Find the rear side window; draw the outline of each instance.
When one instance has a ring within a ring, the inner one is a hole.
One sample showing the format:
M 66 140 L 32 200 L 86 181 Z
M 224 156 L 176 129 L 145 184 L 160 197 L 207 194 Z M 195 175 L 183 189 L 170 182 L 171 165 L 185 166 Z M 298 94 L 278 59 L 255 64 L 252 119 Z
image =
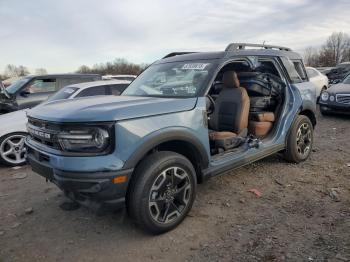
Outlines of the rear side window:
M 91 82 L 94 81 L 94 78 L 80 78 L 76 77 L 78 78 L 64 78 L 60 79 L 61 85 L 61 87 L 63 87 L 75 84 L 87 82 Z
M 108 95 L 107 88 L 107 86 L 94 86 L 96 87 L 92 87 L 85 89 L 79 93 L 76 97 L 86 97 L 91 96 L 104 95 Z
M 292 83 L 299 83 L 303 82 L 302 78 L 301 77 L 296 70 L 294 65 L 292 61 L 289 58 L 285 57 L 281 57 L 282 62 L 285 68 L 286 69 L 290 79 Z
M 307 81 L 307 77 L 306 73 L 304 69 L 303 63 L 300 61 L 293 61 L 293 66 L 294 64 L 295 69 L 303 81 Z
M 118 84 L 114 85 L 111 85 L 109 86 L 111 91 L 111 94 L 114 95 L 119 95 L 125 90 L 128 85 L 129 84 Z
M 56 91 L 56 79 L 54 78 L 50 78 L 46 79 L 36 79 L 32 81 L 26 86 L 25 91 L 26 91 L 32 94 L 39 93 L 53 92 Z
M 308 77 L 311 78 L 319 76 L 318 75 L 318 74 L 314 69 L 308 68 L 306 69 Z

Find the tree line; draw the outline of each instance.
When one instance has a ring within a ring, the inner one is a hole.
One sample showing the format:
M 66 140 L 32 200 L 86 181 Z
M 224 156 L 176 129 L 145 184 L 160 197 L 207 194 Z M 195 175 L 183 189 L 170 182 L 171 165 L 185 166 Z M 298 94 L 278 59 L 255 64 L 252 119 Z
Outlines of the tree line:
M 128 62 L 127 59 L 117 58 L 110 62 L 96 64 L 91 67 L 84 65 L 81 66 L 74 72 L 79 73 L 92 73 L 96 74 L 105 75 L 127 74 L 138 75 L 149 65 L 145 64 L 136 64 Z M 15 77 L 20 77 L 25 76 L 30 74 L 28 68 L 22 65 L 17 66 L 10 64 L 6 66 L 3 74 L 0 74 L 0 80 L 4 80 L 8 78 Z M 47 70 L 44 68 L 39 68 L 34 71 L 34 73 L 40 75 L 47 74 Z
M 140 74 L 143 70 L 147 68 L 148 64 L 137 64 L 131 63 L 124 59 L 118 58 L 111 62 L 109 62 L 96 64 L 91 67 L 91 68 L 85 65 L 80 66 L 78 70 L 75 72 L 80 73 L 93 73 L 103 75 L 108 75 L 127 74 L 136 75 Z
M 341 32 L 333 32 L 327 39 L 321 47 L 317 48 L 311 46 L 305 49 L 304 54 L 304 61 L 306 65 L 314 67 L 333 67 L 337 65 L 342 62 L 350 62 L 350 38 L 348 34 Z

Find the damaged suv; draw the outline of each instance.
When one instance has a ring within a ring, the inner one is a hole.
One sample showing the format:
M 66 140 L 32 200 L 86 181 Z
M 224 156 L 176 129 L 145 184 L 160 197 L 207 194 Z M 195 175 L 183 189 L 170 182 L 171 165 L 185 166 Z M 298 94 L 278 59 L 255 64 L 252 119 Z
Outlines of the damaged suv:
M 276 153 L 283 153 L 288 161 L 297 163 L 306 160 L 312 151 L 316 104 L 315 87 L 309 82 L 301 56 L 285 47 L 234 43 L 228 46 L 225 51 L 212 53 L 172 53 L 148 67 L 119 97 L 104 96 L 54 102 L 40 105 L 28 113 L 28 136 L 26 140 L 28 160 L 34 171 L 57 185 L 71 199 L 77 203 L 97 209 L 109 207 L 118 208 L 125 205 L 132 219 L 143 229 L 156 234 L 168 231 L 180 224 L 190 210 L 195 198 L 197 184 L 224 172 L 253 162 Z

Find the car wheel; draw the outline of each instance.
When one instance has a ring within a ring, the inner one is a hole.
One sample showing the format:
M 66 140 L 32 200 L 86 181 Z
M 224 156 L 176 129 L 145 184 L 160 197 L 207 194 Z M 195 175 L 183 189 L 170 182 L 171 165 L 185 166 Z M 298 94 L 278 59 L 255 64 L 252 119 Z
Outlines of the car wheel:
M 196 190 L 196 176 L 195 171 L 190 161 L 182 155 L 173 152 L 161 151 L 153 154 L 145 158 L 137 167 L 133 175 L 127 196 L 127 207 L 130 217 L 143 229 L 153 234 L 158 234 L 166 232 L 174 228 L 182 222 L 191 208 L 195 198 Z
M 306 160 L 309 156 L 312 150 L 313 142 L 313 127 L 311 122 L 309 118 L 303 115 L 299 115 L 292 126 L 286 142 L 286 149 L 284 155 L 286 160 L 290 162 L 298 163 Z
M 0 138 L 0 162 L 3 164 L 10 166 L 15 166 L 24 165 L 26 162 L 26 148 L 24 142 L 25 138 L 27 134 L 26 133 L 18 132 L 14 132 L 16 133 L 11 133 L 4 136 Z

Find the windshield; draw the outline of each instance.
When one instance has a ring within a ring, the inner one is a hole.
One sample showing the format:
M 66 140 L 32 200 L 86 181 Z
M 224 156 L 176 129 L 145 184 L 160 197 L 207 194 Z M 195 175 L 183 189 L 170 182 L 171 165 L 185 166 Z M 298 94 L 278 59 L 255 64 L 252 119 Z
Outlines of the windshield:
M 344 84 L 350 84 L 350 75 L 349 75 L 346 77 L 345 78 L 343 81 Z
M 12 84 L 6 88 L 6 90 L 9 94 L 13 94 L 15 93 L 22 88 L 25 84 L 29 82 L 30 78 L 23 78 L 21 79 L 20 79 L 16 81 Z
M 124 96 L 145 96 L 168 97 L 193 97 L 197 95 L 201 89 L 207 85 L 210 77 L 215 67 L 212 61 L 201 60 L 199 61 L 189 61 L 155 64 L 146 69 L 138 78 L 136 78 L 122 94 Z
M 73 95 L 79 88 L 74 87 L 70 87 L 68 86 L 63 88 L 54 94 L 50 97 L 48 98 L 47 102 L 53 101 L 55 100 L 66 99 Z

